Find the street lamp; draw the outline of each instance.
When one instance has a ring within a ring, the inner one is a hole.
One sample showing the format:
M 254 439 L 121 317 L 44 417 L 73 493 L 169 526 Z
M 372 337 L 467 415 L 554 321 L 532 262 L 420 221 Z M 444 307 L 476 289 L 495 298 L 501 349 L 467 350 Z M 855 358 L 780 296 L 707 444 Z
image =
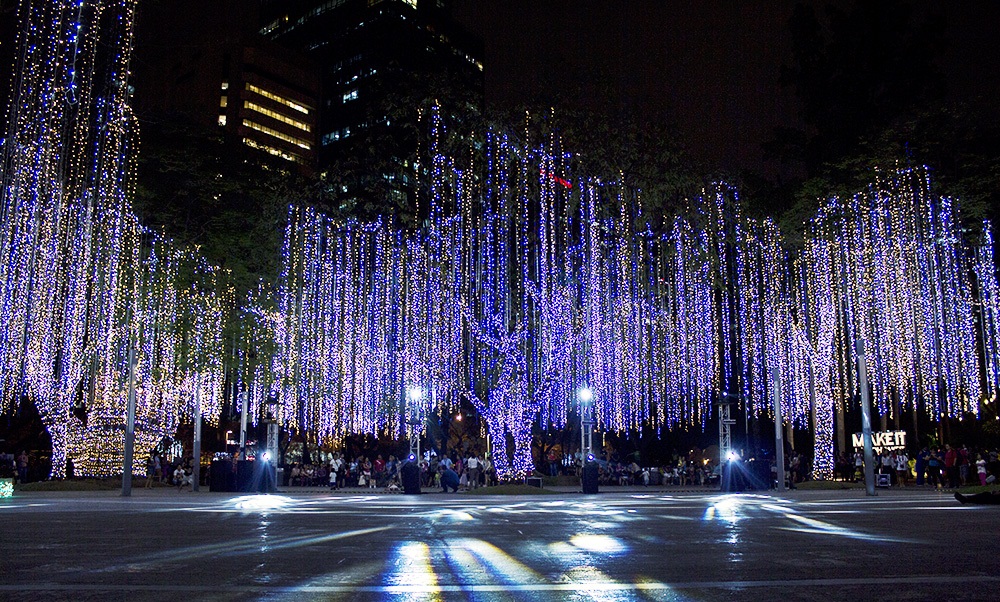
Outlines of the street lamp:
M 420 462 L 420 436 L 422 428 L 422 415 L 420 405 L 424 396 L 424 392 L 422 388 L 417 386 L 411 386 L 406 389 L 407 409 L 407 424 L 410 428 L 409 439 L 410 456 Z
M 278 398 L 276 394 L 272 393 L 267 398 L 265 402 L 265 418 L 263 422 L 266 426 L 267 436 L 265 450 L 262 456 L 264 463 L 263 468 L 268 478 L 265 487 L 268 492 L 275 490 L 278 482 L 278 458 L 280 429 L 277 417 Z
M 583 458 L 581 464 L 581 480 L 583 494 L 598 494 L 598 483 L 599 473 L 592 449 L 592 434 L 594 422 L 593 417 L 593 393 L 589 387 L 585 386 L 579 390 L 578 395 L 580 402 L 581 428 L 581 445 Z
M 584 463 L 592 458 L 592 428 L 594 423 L 592 416 L 592 408 L 593 392 L 589 387 L 585 386 L 579 390 L 578 395 L 580 402 L 581 434 L 581 446 L 582 460 Z

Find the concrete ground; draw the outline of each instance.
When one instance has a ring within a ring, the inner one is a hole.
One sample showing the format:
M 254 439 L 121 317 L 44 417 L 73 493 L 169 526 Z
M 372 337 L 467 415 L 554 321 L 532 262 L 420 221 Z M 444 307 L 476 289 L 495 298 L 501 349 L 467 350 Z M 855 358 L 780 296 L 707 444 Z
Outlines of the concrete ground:
M 862 491 L 794 491 L 779 495 L 694 493 L 647 489 L 585 496 L 568 489 L 556 495 L 496 497 L 433 494 L 412 496 L 294 490 L 268 497 L 138 488 L 130 499 L 115 493 L 21 493 L 0 501 L 0 600 L 447 600 L 924 600 L 1000 600 L 1000 506 L 962 506 L 949 494 L 926 490 L 880 490 L 877 497 L 867 498 Z

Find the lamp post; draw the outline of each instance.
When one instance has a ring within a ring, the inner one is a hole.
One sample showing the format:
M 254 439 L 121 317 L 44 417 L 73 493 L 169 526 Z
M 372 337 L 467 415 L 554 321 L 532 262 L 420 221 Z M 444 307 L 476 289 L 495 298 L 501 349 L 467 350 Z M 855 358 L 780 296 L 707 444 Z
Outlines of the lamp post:
M 409 442 L 410 454 L 419 465 L 420 460 L 420 438 L 423 422 L 423 418 L 421 405 L 424 395 L 423 389 L 417 386 L 411 386 L 406 390 L 407 408 L 407 424 L 409 427 Z
M 598 465 L 593 455 L 592 434 L 594 424 L 593 415 L 593 392 L 585 385 L 578 394 L 580 400 L 582 460 L 581 465 L 581 477 L 582 493 L 587 494 L 598 494 L 598 484 L 599 472 Z
M 593 392 L 589 387 L 585 386 L 579 390 L 578 396 L 580 401 L 581 435 L 581 444 L 582 462 L 587 462 L 592 453 L 592 431 L 594 423 L 592 414 L 593 406 L 592 408 Z
M 278 400 L 276 395 L 270 394 L 266 401 L 266 410 L 264 422 L 266 426 L 267 437 L 265 451 L 262 458 L 266 464 L 263 466 L 267 479 L 265 487 L 268 492 L 276 490 L 277 486 L 277 477 L 279 434 L 279 424 L 276 417 L 276 412 L 278 404 Z

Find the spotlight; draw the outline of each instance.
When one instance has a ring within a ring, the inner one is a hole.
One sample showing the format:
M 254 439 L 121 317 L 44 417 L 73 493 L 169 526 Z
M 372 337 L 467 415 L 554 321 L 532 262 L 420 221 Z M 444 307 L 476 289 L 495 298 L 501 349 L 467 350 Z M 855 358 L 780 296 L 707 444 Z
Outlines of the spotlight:
M 593 394 L 592 390 L 588 387 L 584 387 L 579 390 L 578 396 L 582 403 L 589 403 L 593 398 Z
M 729 462 L 733 462 L 739 459 L 739 456 L 735 451 L 731 450 L 727 453 L 726 457 Z
M 594 454 L 590 453 L 592 454 L 588 454 L 587 459 L 588 462 L 592 462 L 596 459 L 595 458 Z
M 266 462 L 270 461 L 271 457 L 271 456 L 270 452 L 266 451 L 262 454 L 262 460 Z
M 411 462 L 415 461 L 416 458 L 414 454 L 412 452 L 410 455 L 409 453 L 408 460 Z

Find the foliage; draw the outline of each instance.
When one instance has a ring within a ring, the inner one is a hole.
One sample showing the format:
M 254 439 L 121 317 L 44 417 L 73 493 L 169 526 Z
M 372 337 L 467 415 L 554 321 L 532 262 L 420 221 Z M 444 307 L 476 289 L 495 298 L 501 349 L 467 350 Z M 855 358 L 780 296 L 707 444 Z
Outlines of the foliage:
M 626 106 L 584 106 L 579 101 L 580 97 L 616 98 L 612 86 L 599 78 L 597 82 L 579 83 L 577 89 L 569 92 L 554 89 L 549 96 L 529 99 L 515 110 L 494 111 L 488 118 L 498 129 L 528 136 L 534 144 L 552 142 L 553 146 L 573 153 L 576 169 L 607 182 L 623 180 L 625 184 L 641 191 L 642 209 L 655 229 L 670 222 L 673 216 L 682 212 L 688 198 L 695 196 L 705 182 L 701 176 L 705 170 L 688 155 L 680 134 L 663 119 L 645 120 Z
M 281 235 L 284 228 L 289 203 L 315 204 L 329 208 L 336 205 L 335 196 L 328 183 L 278 169 L 272 166 L 227 158 L 226 146 L 217 132 L 175 119 L 143 124 L 144 143 L 139 162 L 138 188 L 134 202 L 135 211 L 145 226 L 163 231 L 178 243 L 196 246 L 209 262 L 229 270 L 240 300 L 262 280 L 271 281 L 277 276 Z

